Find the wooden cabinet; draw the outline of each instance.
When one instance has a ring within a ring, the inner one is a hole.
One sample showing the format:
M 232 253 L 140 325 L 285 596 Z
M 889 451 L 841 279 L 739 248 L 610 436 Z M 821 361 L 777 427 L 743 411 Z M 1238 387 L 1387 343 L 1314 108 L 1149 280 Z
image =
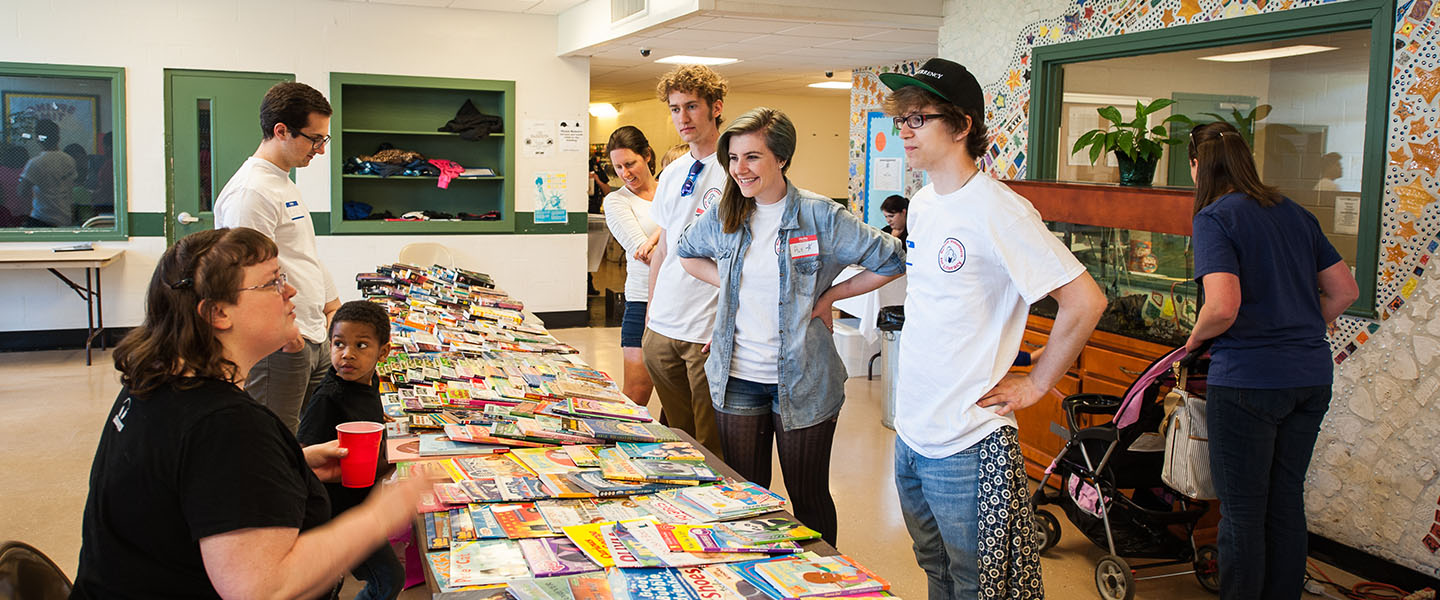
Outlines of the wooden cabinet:
M 1077 393 L 1096 393 L 1123 396 L 1131 384 L 1153 361 L 1172 349 L 1165 346 L 1107 332 L 1096 331 L 1060 383 L 1036 405 L 1016 413 L 1020 427 L 1019 437 L 1028 473 L 1038 479 L 1063 447 L 1064 441 L 1052 431 L 1051 423 L 1065 428 L 1065 418 L 1061 403 L 1065 396 Z M 1021 348 L 1029 352 L 1046 343 L 1054 320 L 1033 315 L 1028 320 Z M 1086 417 L 1081 424 L 1087 426 L 1104 422 L 1108 417 Z M 1021 372 L 1029 369 L 1017 368 Z

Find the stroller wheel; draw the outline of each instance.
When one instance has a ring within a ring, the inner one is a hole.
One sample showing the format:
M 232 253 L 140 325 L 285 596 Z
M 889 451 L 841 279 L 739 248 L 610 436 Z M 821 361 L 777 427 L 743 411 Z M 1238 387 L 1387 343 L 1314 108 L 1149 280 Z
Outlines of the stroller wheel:
M 1038 552 L 1042 553 L 1055 546 L 1061 538 L 1060 524 L 1055 516 L 1049 512 L 1036 508 L 1034 512 L 1035 530 Z
M 1112 555 L 1106 555 L 1097 562 L 1095 569 L 1095 579 L 1097 590 L 1103 600 L 1132 600 L 1135 592 L 1135 582 L 1133 572 L 1128 564 L 1122 558 Z
M 1218 548 L 1214 545 L 1207 545 L 1199 546 L 1196 553 L 1196 559 L 1194 563 L 1194 570 L 1196 578 L 1205 589 L 1213 593 L 1219 593 Z

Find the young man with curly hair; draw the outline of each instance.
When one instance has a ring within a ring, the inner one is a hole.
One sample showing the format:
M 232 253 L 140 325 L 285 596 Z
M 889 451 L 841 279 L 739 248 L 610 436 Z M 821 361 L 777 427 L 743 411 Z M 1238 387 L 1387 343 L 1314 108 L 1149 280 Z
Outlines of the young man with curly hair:
M 668 424 L 686 431 L 717 455 L 723 455 L 704 368 L 706 344 L 710 341 L 718 290 L 686 273 L 674 251 L 682 230 L 719 201 L 727 177 L 715 154 L 727 84 L 712 68 L 685 64 L 664 75 L 657 86 L 658 98 L 668 106 L 672 121 L 683 142 L 690 144 L 690 152 L 678 158 L 660 174 L 652 207 L 652 217 L 661 230 L 660 239 L 651 256 L 650 291 L 646 330 L 642 342 L 645 365 L 652 379 Z
M 984 95 L 976 79 L 961 65 L 939 58 L 928 61 L 912 75 L 885 73 L 879 77 L 894 92 L 886 100 L 911 167 L 925 170 L 932 182 L 914 194 L 908 207 L 906 319 L 900 341 L 894 467 L 901 509 L 919 564 L 927 572 L 929 600 L 1044 597 L 1038 557 L 1033 546 L 1032 515 L 1013 411 L 1036 404 L 1059 381 L 1086 342 L 1107 302 L 1085 269 L 1047 229 L 1031 203 L 976 167 L 987 146 Z M 1050 295 L 1060 306 L 1046 349 L 1029 374 L 1008 374 L 1017 354 L 1031 304 Z

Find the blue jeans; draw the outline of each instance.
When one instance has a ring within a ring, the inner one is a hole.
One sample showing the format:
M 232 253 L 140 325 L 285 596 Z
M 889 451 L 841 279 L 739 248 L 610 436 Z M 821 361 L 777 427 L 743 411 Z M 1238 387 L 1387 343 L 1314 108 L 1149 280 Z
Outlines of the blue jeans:
M 973 599 L 979 595 L 979 530 L 978 479 L 980 444 L 945 458 L 931 459 L 915 452 L 897 436 L 895 443 L 894 472 L 903 518 L 912 540 L 917 562 L 927 575 L 929 600 Z
M 366 583 L 365 587 L 354 597 L 358 600 L 395 600 L 403 590 L 405 581 L 405 570 L 388 542 L 382 544 L 379 548 L 351 571 L 356 578 Z
M 728 414 L 743 416 L 751 416 L 768 415 L 772 413 L 779 414 L 778 384 L 764 384 L 731 376 L 727 385 L 724 406 L 715 410 Z
M 1258 598 L 1292 600 L 1301 596 L 1307 552 L 1307 531 L 1303 500 L 1303 485 L 1320 426 L 1333 393 L 1330 386 L 1277 389 L 1236 388 L 1210 385 L 1207 391 L 1207 423 L 1212 474 L 1221 504 L 1222 519 L 1219 525 L 1219 570 L 1222 600 Z

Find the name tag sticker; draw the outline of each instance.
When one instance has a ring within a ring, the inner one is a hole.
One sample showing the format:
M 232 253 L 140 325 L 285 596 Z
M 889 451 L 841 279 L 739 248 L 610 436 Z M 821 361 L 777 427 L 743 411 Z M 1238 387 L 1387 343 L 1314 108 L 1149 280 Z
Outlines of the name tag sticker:
M 790 255 L 792 259 L 797 259 L 815 256 L 818 256 L 818 242 L 816 234 L 807 236 L 794 237 L 789 240 Z

